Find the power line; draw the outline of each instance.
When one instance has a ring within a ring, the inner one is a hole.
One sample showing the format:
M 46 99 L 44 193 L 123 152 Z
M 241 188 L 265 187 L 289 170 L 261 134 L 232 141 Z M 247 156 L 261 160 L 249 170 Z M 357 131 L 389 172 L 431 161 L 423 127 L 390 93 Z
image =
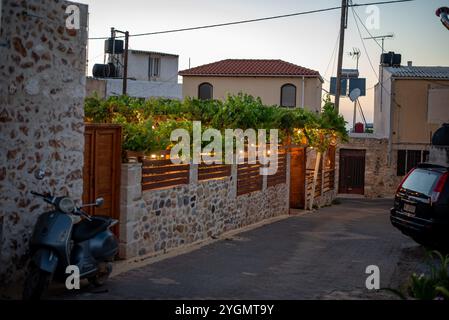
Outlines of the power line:
M 168 30 L 135 34 L 129 35 L 131 37 L 135 37 L 155 35 L 171 33 L 204 29 L 212 28 L 235 25 L 256 22 L 271 20 L 290 17 L 332 11 L 341 9 L 341 5 L 336 7 L 332 7 L 294 13 L 260 18 L 244 20 L 215 24 L 200 26 L 183 28 Z M 359 7 L 373 5 L 382 5 L 416 1 L 414 0 L 394 0 L 390 1 L 384 1 L 349 5 L 350 8 Z M 105 40 L 110 37 L 92 37 L 94 38 L 89 38 L 89 40 Z
M 339 31 L 338 31 L 336 39 L 335 46 L 332 52 L 332 54 L 329 61 L 325 71 L 324 74 L 323 79 L 328 80 L 326 79 L 329 68 L 333 60 L 334 63 L 333 66 L 331 70 L 331 74 L 332 74 L 334 69 L 335 63 L 335 56 L 337 49 L 339 41 L 340 33 Z

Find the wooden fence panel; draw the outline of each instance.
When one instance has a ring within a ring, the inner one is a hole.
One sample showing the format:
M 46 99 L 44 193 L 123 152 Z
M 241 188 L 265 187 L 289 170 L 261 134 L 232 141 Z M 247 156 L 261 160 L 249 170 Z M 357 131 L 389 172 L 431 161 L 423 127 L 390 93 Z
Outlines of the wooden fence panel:
M 186 184 L 188 184 L 190 179 L 190 164 L 173 164 L 170 159 L 164 160 L 152 160 L 144 159 L 142 169 L 142 190 L 145 191 L 171 187 Z
M 202 163 L 202 164 L 198 166 L 198 181 L 203 181 L 213 179 L 220 179 L 225 178 L 231 176 L 231 165 L 221 164 L 210 164 Z
M 280 151 L 278 154 L 278 168 L 277 172 L 273 175 L 268 175 L 267 178 L 267 187 L 269 187 L 284 183 L 286 183 L 287 173 L 286 168 L 287 170 L 287 153 L 285 152 Z
M 261 163 L 254 164 L 250 164 L 246 163 L 248 159 L 245 159 L 245 164 L 239 164 L 237 170 L 237 196 L 247 194 L 256 191 L 262 190 L 263 186 L 263 177 L 260 173 Z

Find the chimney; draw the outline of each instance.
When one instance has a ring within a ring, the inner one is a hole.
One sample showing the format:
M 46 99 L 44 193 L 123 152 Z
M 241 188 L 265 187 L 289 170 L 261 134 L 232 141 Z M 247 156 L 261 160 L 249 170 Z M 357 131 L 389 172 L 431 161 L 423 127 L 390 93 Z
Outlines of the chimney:
M 407 64 L 408 67 L 412 67 L 413 65 L 412 61 L 408 61 Z

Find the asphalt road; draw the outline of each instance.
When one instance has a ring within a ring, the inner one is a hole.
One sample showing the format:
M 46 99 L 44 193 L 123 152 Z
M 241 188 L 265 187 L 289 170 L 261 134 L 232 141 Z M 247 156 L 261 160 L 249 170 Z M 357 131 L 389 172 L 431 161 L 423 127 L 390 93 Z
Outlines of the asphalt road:
M 181 255 L 120 274 L 113 278 L 100 290 L 84 284 L 80 291 L 60 294 L 52 298 L 75 299 L 320 299 L 358 298 L 374 295 L 365 288 L 365 281 L 368 276 L 365 272 L 367 266 L 376 264 L 380 269 L 381 288 L 391 286 L 398 263 L 404 250 L 413 250 L 417 245 L 391 226 L 389 219 L 389 210 L 392 200 L 351 200 L 347 199 L 340 204 L 301 216 L 295 216 L 238 235 L 230 239 L 216 242 L 192 252 Z

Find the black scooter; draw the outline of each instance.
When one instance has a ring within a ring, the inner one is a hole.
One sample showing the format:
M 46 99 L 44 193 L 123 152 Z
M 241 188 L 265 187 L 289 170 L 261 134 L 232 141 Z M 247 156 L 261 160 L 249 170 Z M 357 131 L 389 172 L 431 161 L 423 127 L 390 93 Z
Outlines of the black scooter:
M 76 207 L 74 201 L 68 197 L 56 197 L 49 194 L 40 194 L 36 192 L 30 192 L 34 195 L 41 197 L 44 201 L 54 206 L 54 210 L 44 213 L 40 215 L 34 229 L 30 244 L 32 259 L 30 263 L 29 271 L 24 284 L 23 299 L 40 299 L 53 279 L 60 282 L 64 282 L 70 274 L 66 274 L 67 266 L 76 266 L 79 271 L 79 279 L 87 278 L 89 282 L 95 286 L 103 285 L 112 271 L 112 262 L 118 251 L 118 243 L 110 228 L 119 221 L 107 217 L 99 216 L 91 216 L 80 209 L 89 206 L 100 206 L 104 203 L 102 198 L 98 198 L 95 203 Z M 44 173 L 35 174 L 40 180 Z

